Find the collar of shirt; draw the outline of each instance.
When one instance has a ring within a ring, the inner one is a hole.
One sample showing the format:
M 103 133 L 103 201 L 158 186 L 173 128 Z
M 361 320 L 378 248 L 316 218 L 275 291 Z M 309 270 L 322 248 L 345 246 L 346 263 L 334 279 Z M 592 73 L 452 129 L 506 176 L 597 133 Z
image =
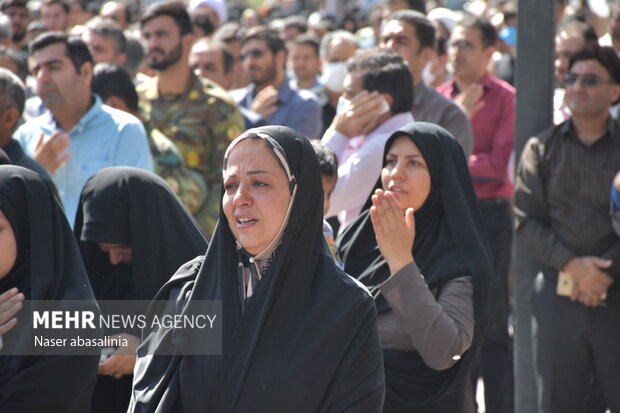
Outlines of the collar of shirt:
M 50 110 L 44 115 L 48 119 L 42 124 L 42 129 L 47 129 L 46 132 L 51 133 L 57 130 L 65 132 L 69 135 L 78 134 L 82 132 L 93 119 L 99 115 L 101 111 L 101 107 L 103 104 L 100 97 L 96 94 L 92 94 L 92 104 L 88 111 L 84 114 L 73 128 L 69 131 L 65 131 L 60 128 Z
M 493 82 L 490 74 L 487 71 L 476 83 L 482 84 L 485 93 L 493 86 Z M 456 78 L 450 79 L 451 85 L 451 96 L 454 97 L 460 93 L 460 90 L 457 83 Z
M 190 79 L 189 84 L 187 89 L 184 93 L 177 95 L 161 95 L 159 91 L 158 84 L 158 76 L 152 77 L 146 86 L 139 88 L 144 90 L 144 96 L 149 100 L 153 101 L 161 99 L 165 99 L 176 98 L 180 96 L 187 96 L 193 99 L 196 94 L 201 94 L 203 90 L 202 86 L 202 82 L 194 73 L 190 72 Z
M 576 141 L 581 143 L 571 117 L 566 121 L 559 125 L 559 130 L 563 137 L 576 140 Z M 618 129 L 617 120 L 609 115 L 605 132 L 601 137 L 595 141 L 589 146 L 592 146 L 604 139 L 609 138 L 611 139 L 617 135 Z

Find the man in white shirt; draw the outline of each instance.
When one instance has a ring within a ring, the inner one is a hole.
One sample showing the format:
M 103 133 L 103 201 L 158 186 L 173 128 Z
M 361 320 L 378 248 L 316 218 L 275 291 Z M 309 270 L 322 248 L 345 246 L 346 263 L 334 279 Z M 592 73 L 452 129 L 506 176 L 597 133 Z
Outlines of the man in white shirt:
M 340 231 L 357 217 L 380 175 L 385 142 L 393 132 L 414 120 L 410 111 L 413 100 L 413 83 L 411 74 L 404 60 L 394 51 L 384 48 L 371 48 L 359 53 L 347 62 L 347 75 L 344 82 L 344 90 L 337 113 L 331 125 L 322 138 L 322 142 L 334 150 L 339 159 L 338 182 L 333 192 L 327 217 L 337 215 L 341 224 Z

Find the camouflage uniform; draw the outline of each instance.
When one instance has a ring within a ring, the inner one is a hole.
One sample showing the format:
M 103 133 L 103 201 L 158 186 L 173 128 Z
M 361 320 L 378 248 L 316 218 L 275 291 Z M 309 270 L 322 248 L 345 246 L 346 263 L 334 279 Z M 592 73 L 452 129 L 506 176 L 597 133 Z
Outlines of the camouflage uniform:
M 148 126 L 156 172 L 167 181 L 209 235 L 213 232 L 219 213 L 221 173 L 224 153 L 230 142 L 242 132 L 244 125 L 242 116 L 234 102 L 223 89 L 211 81 L 199 79 L 192 74 L 190 81 L 191 86 L 186 94 L 178 95 L 159 95 L 156 77 L 137 86 L 140 99 L 141 111 Z

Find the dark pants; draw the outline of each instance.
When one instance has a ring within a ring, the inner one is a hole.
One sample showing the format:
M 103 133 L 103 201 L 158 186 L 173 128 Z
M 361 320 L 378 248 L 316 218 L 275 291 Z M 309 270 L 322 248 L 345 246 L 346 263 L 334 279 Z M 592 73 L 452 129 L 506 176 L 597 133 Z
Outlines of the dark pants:
M 487 334 L 477 357 L 472 364 L 471 377 L 473 384 L 474 397 L 478 377 L 482 377 L 485 390 L 485 405 L 487 413 L 512 413 L 514 409 L 514 389 L 512 339 L 508 333 L 509 299 L 508 278 L 511 254 L 513 233 L 513 221 L 512 208 L 508 200 L 504 199 L 480 200 L 480 207 L 494 262 L 494 270 L 493 274 L 495 287 L 491 295 L 492 299 L 491 312 Z
M 587 413 L 601 411 L 601 401 L 614 413 L 620 412 L 620 297 L 616 294 L 609 294 L 606 307 L 588 307 L 556 294 L 556 282 L 549 277 L 538 281 L 533 296 L 533 310 L 538 326 L 537 361 L 540 401 L 540 413 Z

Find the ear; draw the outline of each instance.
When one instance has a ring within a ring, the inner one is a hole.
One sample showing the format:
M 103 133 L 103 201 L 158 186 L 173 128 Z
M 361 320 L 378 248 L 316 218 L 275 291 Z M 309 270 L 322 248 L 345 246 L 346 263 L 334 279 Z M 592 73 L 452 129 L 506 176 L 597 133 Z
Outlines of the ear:
M 281 50 L 276 53 L 275 58 L 276 65 L 278 69 L 280 69 L 284 68 L 286 62 L 287 56 L 286 51 L 282 50 Z
M 195 38 L 194 34 L 190 32 L 190 33 L 185 34 L 182 38 L 183 49 L 185 53 L 189 54 L 193 45 Z
M 432 60 L 436 57 L 436 53 L 434 49 L 430 47 L 424 47 L 421 52 L 421 56 L 422 60 L 425 64 Z
M 93 75 L 93 67 L 94 69 L 93 63 L 89 62 L 84 62 L 86 63 L 83 63 L 80 69 L 80 76 L 84 79 L 86 84 L 90 87 L 92 85 Z
M 109 106 L 113 108 L 125 111 L 128 111 L 124 102 L 120 97 L 116 96 L 110 96 L 104 103 Z
M 613 84 L 612 87 L 612 92 L 611 105 L 615 104 L 620 98 L 620 84 Z
M 490 61 L 492 58 L 492 57 L 496 50 L 496 47 L 492 46 L 490 46 L 483 51 L 484 55 L 484 58 L 488 60 L 486 61 Z
M 382 95 L 384 99 L 385 99 L 388 104 L 391 110 L 394 101 L 393 97 L 389 94 L 387 93 L 383 93 Z
M 120 53 L 120 54 L 116 56 L 116 62 L 119 66 L 123 66 L 125 64 L 127 57 L 126 53 Z
M 7 131 L 12 131 L 15 127 L 21 117 L 21 115 L 17 108 L 13 107 L 0 112 L 0 129 Z

